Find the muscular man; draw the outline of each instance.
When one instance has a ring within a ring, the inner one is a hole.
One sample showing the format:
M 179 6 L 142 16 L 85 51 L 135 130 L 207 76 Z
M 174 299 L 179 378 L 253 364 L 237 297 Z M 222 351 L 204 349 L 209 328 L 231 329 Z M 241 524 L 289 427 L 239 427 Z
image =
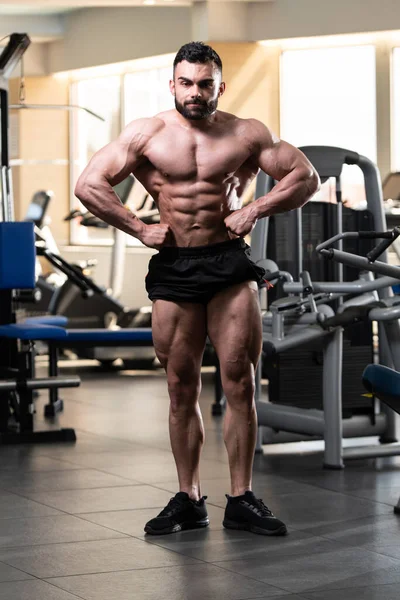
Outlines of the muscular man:
M 182 47 L 176 55 L 170 89 L 175 99 L 175 109 L 131 122 L 116 140 L 95 154 L 79 179 L 74 193 L 88 209 L 103 220 L 137 238 L 146 246 L 160 250 L 150 260 L 146 288 L 153 303 L 152 326 L 155 351 L 166 372 L 170 399 L 169 425 L 171 445 L 178 473 L 179 491 L 162 512 L 145 525 L 148 534 L 163 534 L 209 525 L 205 500 L 201 495 L 199 467 L 204 431 L 198 400 L 201 387 L 201 365 L 207 334 L 218 355 L 227 406 L 224 424 L 224 440 L 228 452 L 231 482 L 223 524 L 226 528 L 243 529 L 266 535 L 285 535 L 286 527 L 252 491 L 252 468 L 256 440 L 257 420 L 254 399 L 254 374 L 262 347 L 261 322 L 257 285 L 263 278 L 265 271 L 251 262 L 243 237 L 251 232 L 258 219 L 302 206 L 318 190 L 319 180 L 313 167 L 299 150 L 277 138 L 260 121 L 242 118 L 217 110 L 218 99 L 224 92 L 221 59 L 213 49 L 199 42 L 192 42 Z M 160 224 L 146 225 L 122 206 L 112 188 L 132 172 L 158 204 Z M 260 168 L 280 182 L 269 193 L 241 209 L 241 196 Z

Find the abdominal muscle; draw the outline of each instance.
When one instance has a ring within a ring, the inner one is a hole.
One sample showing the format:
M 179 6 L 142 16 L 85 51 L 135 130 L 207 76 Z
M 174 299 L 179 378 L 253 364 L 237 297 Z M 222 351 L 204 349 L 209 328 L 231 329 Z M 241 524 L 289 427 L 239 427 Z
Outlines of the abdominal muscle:
M 237 196 L 235 186 L 231 185 L 226 181 L 218 185 L 204 182 L 190 185 L 172 184 L 162 185 L 157 189 L 148 190 L 154 198 L 160 214 L 160 223 L 169 225 L 171 236 L 165 245 L 182 247 L 203 246 L 223 242 L 236 237 L 227 230 L 224 220 L 232 211 L 240 208 L 241 202 Z
M 231 212 L 228 199 L 223 196 L 198 196 L 194 198 L 170 197 L 164 197 L 161 193 L 158 198 L 158 206 L 160 214 L 160 223 L 170 225 L 171 236 L 166 245 L 171 245 L 181 247 L 203 246 L 218 243 L 237 237 L 230 234 L 226 227 L 224 220 Z

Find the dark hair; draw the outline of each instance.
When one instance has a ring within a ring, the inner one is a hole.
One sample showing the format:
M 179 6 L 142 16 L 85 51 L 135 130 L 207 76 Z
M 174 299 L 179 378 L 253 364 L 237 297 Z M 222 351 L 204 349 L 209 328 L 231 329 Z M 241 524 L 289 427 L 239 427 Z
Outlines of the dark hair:
M 222 73 L 222 62 L 220 56 L 216 53 L 214 49 L 202 42 L 191 42 L 182 46 L 177 53 L 174 60 L 173 66 L 174 72 L 178 63 L 185 61 L 192 63 L 199 63 L 203 64 L 213 62 Z

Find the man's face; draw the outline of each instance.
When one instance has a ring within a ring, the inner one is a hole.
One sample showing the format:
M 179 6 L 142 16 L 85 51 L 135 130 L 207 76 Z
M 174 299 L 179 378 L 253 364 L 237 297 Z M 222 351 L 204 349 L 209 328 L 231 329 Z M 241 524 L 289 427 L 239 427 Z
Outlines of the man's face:
M 186 61 L 182 61 L 176 65 L 174 76 L 174 80 L 170 82 L 170 89 L 175 98 L 175 107 L 186 119 L 193 120 L 198 120 L 205 119 L 216 111 L 218 103 L 218 99 L 223 93 L 225 89 L 225 85 L 221 80 L 221 73 L 218 68 L 214 63 L 190 63 Z

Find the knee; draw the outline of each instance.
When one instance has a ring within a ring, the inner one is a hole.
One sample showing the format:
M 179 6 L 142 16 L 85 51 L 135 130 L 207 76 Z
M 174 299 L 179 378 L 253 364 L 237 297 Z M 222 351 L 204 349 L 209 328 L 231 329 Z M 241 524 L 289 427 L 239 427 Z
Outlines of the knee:
M 184 410 L 193 410 L 193 407 L 196 403 L 201 390 L 201 382 L 199 374 L 196 370 L 188 369 L 184 371 L 168 371 L 168 390 L 170 398 L 170 408 L 172 413 Z
M 254 397 L 255 388 L 254 367 L 248 357 L 238 357 L 234 360 L 227 361 L 224 365 L 221 365 L 221 371 L 223 382 L 223 386 L 228 402 L 234 403 L 238 405 L 242 405 L 247 407 L 252 406 Z
M 155 354 L 161 365 L 165 370 L 167 370 L 168 358 L 168 353 L 162 350 L 155 345 L 154 346 Z

